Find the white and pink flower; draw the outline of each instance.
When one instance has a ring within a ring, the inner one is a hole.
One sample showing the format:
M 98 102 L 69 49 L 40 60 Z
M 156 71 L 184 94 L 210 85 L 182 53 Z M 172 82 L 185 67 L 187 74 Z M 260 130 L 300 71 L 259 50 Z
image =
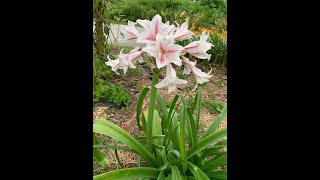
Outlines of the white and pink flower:
M 204 30 L 201 36 L 200 35 L 200 40 L 198 41 L 191 42 L 191 43 L 184 47 L 184 51 L 189 53 L 190 54 L 200 59 L 208 59 L 208 61 L 211 57 L 212 56 L 206 53 L 213 45 L 212 44 L 207 42 L 208 36 L 209 38 L 209 33 L 207 34 L 206 35 Z
M 180 41 L 188 39 L 191 39 L 194 34 L 188 29 L 188 23 L 184 22 L 180 26 L 177 22 L 177 28 L 174 24 L 170 25 L 169 21 L 165 23 L 162 22 L 162 18 L 158 14 L 153 17 L 151 21 L 147 20 L 138 20 L 135 22 L 128 21 L 128 26 L 123 27 L 121 31 L 124 35 L 126 40 L 145 45 L 144 47 L 137 47 L 127 54 L 123 54 L 122 49 L 116 60 L 111 60 L 108 55 L 109 61 L 105 63 L 112 68 L 112 71 L 114 71 L 118 74 L 118 69 L 123 69 L 125 75 L 129 67 L 130 68 L 136 68 L 135 64 L 138 60 L 141 64 L 143 60 L 141 56 L 144 53 L 155 58 L 155 61 L 158 69 L 166 66 L 166 76 L 162 81 L 155 85 L 156 88 L 168 87 L 168 91 L 169 93 L 175 90 L 177 85 L 186 84 L 188 81 L 177 78 L 176 73 L 171 63 L 172 63 L 178 66 L 184 65 L 184 74 L 188 74 L 192 73 L 195 77 L 196 81 L 195 89 L 198 84 L 202 84 L 208 81 L 213 76 L 208 73 L 203 72 L 195 66 L 197 61 L 193 62 L 184 56 L 187 53 L 200 59 L 210 59 L 211 55 L 206 53 L 213 45 L 207 41 L 209 36 L 210 35 L 203 32 L 198 41 L 194 41 L 183 47 L 175 43 L 175 41 Z M 137 23 L 143 27 L 144 31 L 140 33 L 136 30 L 135 25 Z
M 183 65 L 181 63 L 180 54 L 183 49 L 183 47 L 174 43 L 173 35 L 167 36 L 163 36 L 159 34 L 156 37 L 156 42 L 154 46 L 147 46 L 141 50 L 145 52 L 152 56 L 156 59 L 156 64 L 159 69 L 171 63 L 173 63 L 179 66 Z
M 166 76 L 162 81 L 155 85 L 156 88 L 159 88 L 168 87 L 168 92 L 170 93 L 175 90 L 177 85 L 185 84 L 188 82 L 185 80 L 177 78 L 176 73 L 176 71 L 172 68 L 171 64 L 168 64 L 166 70 Z
M 158 14 L 153 17 L 152 21 L 144 20 L 137 20 L 137 23 L 144 27 L 145 31 L 139 34 L 138 38 L 137 39 L 137 43 L 144 43 L 154 45 L 156 40 L 156 37 L 158 33 L 164 33 L 163 28 L 169 28 L 162 23 L 162 19 L 160 15 L 159 16 Z
M 189 30 L 188 29 L 188 22 L 184 22 L 176 31 L 174 37 L 175 40 L 177 40 L 181 41 L 186 39 L 190 39 L 193 37 L 191 36 L 195 34 Z
M 130 68 L 135 68 L 137 67 L 133 64 L 137 62 L 135 61 L 143 62 L 143 60 L 141 56 L 143 53 L 140 49 L 140 47 L 137 47 L 131 51 L 127 54 L 124 54 L 122 53 L 123 49 L 121 49 L 119 56 L 118 54 L 118 59 L 114 60 L 109 59 L 109 55 L 106 57 L 110 60 L 105 63 L 106 65 L 111 67 L 113 69 L 110 69 L 116 73 L 116 74 L 120 74 L 116 71 L 119 69 L 123 69 L 125 75 L 129 67 Z
M 136 23 L 129 21 L 128 22 L 128 26 L 124 26 L 120 28 L 120 32 L 123 33 L 124 37 L 123 41 L 124 40 L 129 41 L 136 41 L 139 34 L 140 33 L 136 30 L 135 25 Z
M 196 80 L 197 84 L 202 84 L 209 81 L 209 78 L 213 77 L 210 75 L 211 71 L 208 73 L 203 72 L 198 68 L 194 65 L 196 65 L 196 61 L 194 62 L 190 61 L 189 59 L 182 56 L 182 60 L 184 67 L 183 73 L 186 74 L 190 74 L 191 71 Z M 197 85 L 196 86 L 197 88 Z

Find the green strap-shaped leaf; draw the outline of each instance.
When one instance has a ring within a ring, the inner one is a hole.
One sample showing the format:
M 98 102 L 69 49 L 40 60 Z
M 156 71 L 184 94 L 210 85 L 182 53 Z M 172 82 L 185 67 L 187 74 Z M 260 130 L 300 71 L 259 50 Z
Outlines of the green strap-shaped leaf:
M 153 155 L 141 144 L 133 137 L 125 131 L 116 125 L 106 120 L 97 120 L 93 125 L 93 130 L 94 132 L 106 135 L 116 139 L 126 144 L 140 154 L 150 165 L 154 167 L 158 167 L 161 163 L 157 162 Z
M 185 106 L 186 116 L 185 115 L 187 127 L 186 128 L 187 136 L 189 144 L 189 147 L 192 147 L 194 143 L 194 141 L 197 139 L 194 139 L 195 131 L 194 133 L 195 129 L 195 125 L 194 118 L 192 116 L 191 112 L 187 106 L 185 99 L 181 94 L 180 97 L 180 98 L 184 106 Z
M 178 119 L 177 113 L 174 110 L 174 112 L 171 125 L 170 130 L 171 128 L 171 136 L 174 148 L 178 150 L 180 149 L 180 131 Z
M 208 173 L 207 172 L 208 177 L 212 180 L 227 180 L 227 171 L 225 170 L 215 170 L 213 171 L 212 171 Z
M 173 114 L 175 110 L 175 106 L 177 101 L 179 97 L 177 94 L 174 98 L 174 99 L 171 104 L 169 112 L 167 117 L 166 122 L 169 122 L 169 127 L 171 125 L 172 117 L 173 119 L 172 112 Z
M 158 177 L 157 176 L 157 180 L 165 180 L 166 179 L 164 171 L 165 170 L 161 171 Z
M 186 172 L 187 168 L 187 166 L 186 162 L 183 162 L 187 159 L 186 156 L 185 137 L 185 107 L 183 104 L 180 111 L 180 147 L 181 159 L 183 160 L 182 164 L 182 168 L 183 172 Z
M 163 129 L 167 128 L 168 126 L 167 122 L 166 121 L 168 115 L 168 111 L 164 100 L 161 96 L 159 92 L 157 92 L 157 100 L 161 110 L 162 114 L 161 122 Z
M 177 180 L 181 180 L 180 172 L 177 166 L 173 166 L 171 167 L 172 173 L 172 179 Z
M 187 108 L 186 107 L 187 122 L 187 126 L 189 131 L 190 137 L 189 136 L 190 141 L 189 143 L 189 147 L 192 147 L 195 143 L 196 145 L 197 137 L 197 132 L 195 125 L 195 121 L 190 110 Z
M 196 98 L 197 101 L 195 102 L 197 103 L 196 110 L 196 128 L 194 129 L 198 130 L 199 124 L 200 115 L 201 103 L 201 93 L 200 89 L 197 93 Z
M 221 122 L 226 116 L 227 114 L 227 107 L 225 107 L 222 111 L 217 117 L 206 131 L 202 136 L 201 140 L 202 139 L 206 137 L 212 133 L 215 132 L 218 126 Z
M 206 149 L 202 151 L 202 154 L 200 159 L 204 159 L 209 156 L 213 156 L 217 151 L 226 147 L 227 145 L 227 141 L 225 140 L 223 140 L 212 146 L 207 147 Z
M 181 155 L 180 152 L 175 149 L 171 149 L 173 150 L 169 150 L 168 153 L 169 155 L 170 152 L 176 155 L 177 158 L 180 158 Z
M 150 153 L 151 151 L 152 153 L 152 143 L 153 145 L 152 139 L 153 119 L 155 107 L 156 95 L 157 89 L 155 86 L 158 82 L 160 71 L 159 69 L 154 69 L 152 81 L 151 88 L 149 103 L 147 120 L 147 124 L 146 128 L 147 132 L 146 134 L 147 140 L 147 147 Z
M 125 151 L 134 152 L 136 153 L 136 151 L 132 149 L 123 147 L 116 146 L 104 145 L 93 145 L 94 148 L 107 148 L 121 150 Z
M 210 180 L 209 178 L 200 168 L 193 164 L 189 162 L 187 162 L 189 168 L 193 175 L 195 176 L 196 180 Z
M 228 154 L 224 153 L 222 155 L 216 158 L 214 156 L 214 158 L 210 160 L 205 163 L 203 168 L 201 169 L 206 172 L 211 171 L 217 168 L 218 167 L 227 165 L 227 155 Z
M 117 150 L 118 149 L 114 149 L 116 157 L 116 159 L 121 167 L 121 168 L 125 168 L 124 167 L 121 161 L 120 160 Z
M 196 153 L 204 149 L 214 142 L 221 139 L 227 135 L 227 128 L 225 128 L 212 134 L 206 137 L 201 140 L 195 145 L 187 150 L 186 155 L 187 153 L 187 159 L 194 155 Z
M 144 130 L 143 129 L 140 124 L 140 116 L 142 108 L 143 103 L 143 99 L 144 100 L 146 95 L 149 90 L 149 88 L 144 88 L 143 91 L 142 91 L 138 101 L 137 107 L 136 118 L 137 124 L 140 130 Z
M 187 180 L 198 180 L 193 176 L 187 176 Z
M 93 147 L 93 155 L 95 159 L 98 163 L 104 167 L 109 167 L 109 161 L 107 157 L 100 151 L 99 150 L 97 147 Z M 93 133 L 93 143 L 94 145 L 98 145 L 99 142 L 98 141 L 95 135 L 95 133 Z
M 161 170 L 160 170 L 156 168 L 141 167 L 137 167 L 135 168 L 122 169 L 118 170 L 112 171 L 98 175 L 93 177 L 93 180 L 127 180 L 137 178 L 156 178 L 158 177 Z
M 153 120 L 152 125 L 152 136 L 153 142 L 154 143 L 159 146 L 162 146 L 163 144 L 163 139 L 161 138 L 153 138 L 154 137 L 158 136 L 162 136 L 162 131 L 161 120 L 159 116 L 159 114 L 157 110 L 154 110 Z M 144 117 L 148 117 L 148 111 L 144 111 L 143 113 Z

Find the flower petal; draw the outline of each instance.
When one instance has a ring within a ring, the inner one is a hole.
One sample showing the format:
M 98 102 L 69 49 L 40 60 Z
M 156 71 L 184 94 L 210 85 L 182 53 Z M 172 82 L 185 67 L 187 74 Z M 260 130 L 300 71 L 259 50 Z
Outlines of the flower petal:
M 166 79 L 163 79 L 163 80 L 154 86 L 157 88 L 161 88 L 166 87 L 168 83 Z
M 159 69 L 165 66 L 171 62 L 166 58 L 165 54 L 163 54 L 160 52 L 159 51 L 158 56 L 156 59 L 156 64 Z
M 156 41 L 155 40 L 151 34 L 149 32 L 145 31 L 145 32 L 140 33 L 137 38 L 137 43 L 147 43 L 152 41 Z
M 175 41 L 176 40 L 181 40 L 179 41 L 192 38 L 192 34 L 193 35 L 195 34 L 189 30 L 188 29 L 188 22 L 184 22 L 177 30 L 174 36 Z
M 150 31 L 150 27 L 151 23 L 149 20 L 142 20 L 138 19 L 136 22 L 142 26 L 142 28 L 143 26 L 145 30 L 149 32 Z
M 148 46 L 143 48 L 142 47 L 142 51 L 143 51 L 147 53 L 151 56 L 155 58 L 159 57 L 158 56 L 159 50 L 156 46 Z
M 154 16 L 151 22 L 151 26 L 150 30 L 152 31 L 150 31 L 152 35 L 156 36 L 162 29 L 162 19 L 160 15 L 158 14 Z

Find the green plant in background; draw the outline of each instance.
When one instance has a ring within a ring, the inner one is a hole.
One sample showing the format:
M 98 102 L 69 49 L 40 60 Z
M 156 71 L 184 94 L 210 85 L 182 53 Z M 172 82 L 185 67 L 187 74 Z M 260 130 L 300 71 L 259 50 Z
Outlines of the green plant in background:
M 136 167 L 117 170 L 108 172 L 94 176 L 93 180 L 108 179 L 116 180 L 121 179 L 147 178 L 162 179 L 194 179 L 198 180 L 213 179 L 227 179 L 227 171 L 225 168 L 227 161 L 227 155 L 225 150 L 223 150 L 226 146 L 226 138 L 227 128 L 217 131 L 218 126 L 227 114 L 227 110 L 225 107 L 220 114 L 213 122 L 209 128 L 202 134 L 199 133 L 199 125 L 201 102 L 201 91 L 198 92 L 193 102 L 191 107 L 188 107 L 184 98 L 182 95 L 176 95 L 169 108 L 166 107 L 165 102 L 161 96 L 156 90 L 152 88 L 150 101 L 157 100 L 159 110 L 155 110 L 152 117 L 153 121 L 149 121 L 150 116 L 149 112 L 150 110 L 142 112 L 141 109 L 143 101 L 149 89 L 145 88 L 140 96 L 137 108 L 136 119 L 139 129 L 144 132 L 144 136 L 135 138 L 125 131 L 116 125 L 106 120 L 98 120 L 93 126 L 95 133 L 103 134 L 111 137 L 127 145 L 125 148 L 122 146 L 94 145 L 94 147 L 117 149 L 121 148 L 123 150 L 133 152 L 139 156 L 138 161 L 139 166 L 141 166 L 141 157 L 147 162 L 147 167 Z M 147 139 L 151 139 L 151 144 L 146 143 Z M 153 129 L 150 135 L 148 128 Z M 176 103 L 180 97 L 180 103 Z
M 212 113 L 222 112 L 222 110 L 226 107 L 222 104 L 217 102 L 218 101 L 204 99 L 203 101 L 203 105 L 209 109 Z
M 207 63 L 220 64 L 218 65 L 223 66 L 227 64 L 227 44 L 223 41 L 215 34 L 210 36 L 214 45 L 215 46 L 211 48 L 209 52 L 212 54 L 211 58 L 209 62 L 205 62 L 203 63 Z
M 158 1 L 150 0 L 119 0 L 113 4 L 122 10 L 123 18 L 131 21 L 135 21 L 137 19 L 149 19 L 157 14 L 161 14 L 165 22 L 169 20 L 172 24 L 175 20 L 179 23 L 184 22 L 186 18 L 190 20 L 190 23 L 195 22 L 199 26 L 214 26 L 217 19 L 226 19 L 226 1 L 222 0 L 207 0 L 192 2 L 189 0 L 156 0 Z
M 105 80 L 99 79 L 97 80 L 96 89 L 94 93 L 94 102 L 107 101 L 115 104 L 119 106 L 128 106 L 131 101 L 131 97 L 130 94 L 127 93 L 125 88 L 120 86 L 108 84 Z
M 215 85 L 220 89 L 223 87 L 222 82 L 222 81 L 223 80 L 219 79 L 215 81 L 214 80 Z
M 111 72 L 111 68 L 105 65 L 105 64 L 102 59 L 100 59 L 94 51 L 94 58 L 93 56 L 94 62 L 94 88 L 93 95 L 94 99 L 93 100 L 94 102 L 107 101 L 115 104 L 118 106 L 128 106 L 132 99 L 130 95 L 130 94 L 127 93 L 125 88 L 120 86 L 113 85 L 107 82 L 107 80 L 112 78 L 114 76 Z

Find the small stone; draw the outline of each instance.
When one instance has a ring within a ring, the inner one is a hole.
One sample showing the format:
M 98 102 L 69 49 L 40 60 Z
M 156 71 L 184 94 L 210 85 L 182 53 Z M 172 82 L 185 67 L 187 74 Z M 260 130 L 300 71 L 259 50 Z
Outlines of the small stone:
M 135 82 L 129 82 L 128 85 L 129 87 L 136 86 L 138 84 Z
M 133 92 L 135 95 L 141 92 L 137 90 Z
M 110 115 L 109 113 L 109 117 L 113 117 L 114 115 L 112 112 Z
M 160 79 L 164 79 L 163 75 L 160 74 L 159 77 Z

